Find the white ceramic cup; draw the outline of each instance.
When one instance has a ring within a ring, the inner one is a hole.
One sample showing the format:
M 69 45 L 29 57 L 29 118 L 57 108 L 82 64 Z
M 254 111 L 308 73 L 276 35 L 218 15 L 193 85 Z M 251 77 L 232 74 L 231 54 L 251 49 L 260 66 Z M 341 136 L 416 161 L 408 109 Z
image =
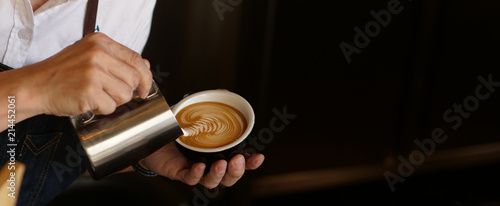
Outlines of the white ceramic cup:
M 197 161 L 194 159 L 205 158 L 210 162 L 214 160 L 210 155 L 218 155 L 220 160 L 221 153 L 225 153 L 222 158 L 228 158 L 237 148 L 249 135 L 254 125 L 255 119 L 255 114 L 250 104 L 244 98 L 237 94 L 226 90 L 207 90 L 189 95 L 173 106 L 172 111 L 174 115 L 175 115 L 184 108 L 189 105 L 202 102 L 216 102 L 225 104 L 231 106 L 241 112 L 245 118 L 247 125 L 246 129 L 238 139 L 226 145 L 214 148 L 199 148 L 188 145 L 183 142 L 178 137 L 175 142 L 182 147 L 181 150 L 186 156 L 192 160 Z M 192 151 L 187 156 L 182 148 Z

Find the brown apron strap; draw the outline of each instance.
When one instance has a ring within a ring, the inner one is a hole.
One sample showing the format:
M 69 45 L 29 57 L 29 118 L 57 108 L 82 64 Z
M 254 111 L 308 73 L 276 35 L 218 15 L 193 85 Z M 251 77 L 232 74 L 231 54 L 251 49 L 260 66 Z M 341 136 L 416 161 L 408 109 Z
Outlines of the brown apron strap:
M 95 30 L 96 19 L 98 6 L 98 0 L 88 0 L 87 8 L 85 18 L 84 26 L 83 37 L 94 32 Z

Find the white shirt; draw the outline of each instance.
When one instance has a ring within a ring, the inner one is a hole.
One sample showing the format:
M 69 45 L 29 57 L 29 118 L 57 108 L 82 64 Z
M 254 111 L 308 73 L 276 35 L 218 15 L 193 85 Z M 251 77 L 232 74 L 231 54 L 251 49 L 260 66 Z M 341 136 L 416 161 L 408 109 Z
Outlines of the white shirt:
M 43 60 L 57 53 L 63 49 L 79 40 L 82 36 L 87 0 L 50 0 L 33 13 L 29 0 L 0 0 L 0 62 L 15 68 L 23 67 Z M 152 15 L 156 0 L 100 0 L 99 4 L 96 23 L 96 29 L 122 44 L 141 54 L 150 33 Z

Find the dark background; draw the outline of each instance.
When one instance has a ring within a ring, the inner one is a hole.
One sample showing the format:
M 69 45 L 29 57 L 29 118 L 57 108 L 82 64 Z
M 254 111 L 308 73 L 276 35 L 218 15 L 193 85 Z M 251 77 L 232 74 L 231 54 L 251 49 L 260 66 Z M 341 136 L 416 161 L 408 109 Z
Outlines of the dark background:
M 488 0 L 400 0 L 402 12 L 392 15 L 389 24 L 380 31 L 360 53 L 351 55 L 352 61 L 348 64 L 339 46 L 342 41 L 354 46 L 355 27 L 363 29 L 367 23 L 375 20 L 370 11 L 386 10 L 390 0 L 313 1 L 297 0 L 236 0 L 228 1 L 162 0 L 157 2 L 151 34 L 143 56 L 151 61 L 155 78 L 168 102 L 172 105 L 188 93 L 211 89 L 224 88 L 240 94 L 253 105 L 257 117 L 252 136 L 262 138 L 266 160 L 259 170 L 249 171 L 235 187 L 206 190 L 199 186 L 193 187 L 163 178 L 144 178 L 134 174 L 117 175 L 99 182 L 99 187 L 83 191 L 106 194 L 100 203 L 108 202 L 123 204 L 180 205 L 299 205 L 310 204 L 369 205 L 378 204 L 401 205 L 500 205 L 500 144 L 499 137 L 500 91 L 492 92 L 488 99 L 479 101 L 478 105 L 455 131 L 450 127 L 455 124 L 443 121 L 443 114 L 475 93 L 479 75 L 500 82 L 500 74 L 498 70 L 500 2 Z M 392 192 L 384 177 L 386 170 L 398 175 L 399 155 L 408 160 L 409 153 L 418 149 L 413 141 L 431 138 L 431 130 L 442 127 L 448 137 L 444 142 L 435 144 L 436 151 L 426 157 L 402 183 L 396 183 L 396 191 Z M 274 116 L 273 109 L 297 115 L 282 131 L 267 135 L 261 135 Z M 213 2 L 221 2 L 233 8 L 223 13 L 223 21 L 219 18 Z M 88 197 L 88 203 L 97 203 Z

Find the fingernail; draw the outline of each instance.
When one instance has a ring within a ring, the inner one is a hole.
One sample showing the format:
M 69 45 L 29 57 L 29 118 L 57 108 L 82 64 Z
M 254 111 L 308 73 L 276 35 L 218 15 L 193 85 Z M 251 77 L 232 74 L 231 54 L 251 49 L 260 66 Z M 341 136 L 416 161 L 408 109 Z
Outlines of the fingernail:
M 219 173 L 224 173 L 226 169 L 226 168 L 222 166 L 219 166 L 216 168 Z
M 142 92 L 141 97 L 143 99 L 145 99 L 149 94 L 149 92 Z
M 144 99 L 149 95 L 149 91 L 141 89 L 138 88 L 138 91 L 141 98 Z
M 205 170 L 205 166 L 201 167 L 199 167 L 198 170 L 198 172 L 204 172 Z
M 148 60 L 144 59 L 143 60 L 144 62 L 149 69 L 150 67 L 150 62 Z
M 243 158 L 240 158 L 233 163 L 235 164 L 233 164 L 236 169 L 238 169 L 242 168 L 242 167 L 244 163 Z
M 264 159 L 265 158 L 259 158 L 255 160 L 254 159 L 254 164 L 257 165 L 259 165 L 263 163 Z

